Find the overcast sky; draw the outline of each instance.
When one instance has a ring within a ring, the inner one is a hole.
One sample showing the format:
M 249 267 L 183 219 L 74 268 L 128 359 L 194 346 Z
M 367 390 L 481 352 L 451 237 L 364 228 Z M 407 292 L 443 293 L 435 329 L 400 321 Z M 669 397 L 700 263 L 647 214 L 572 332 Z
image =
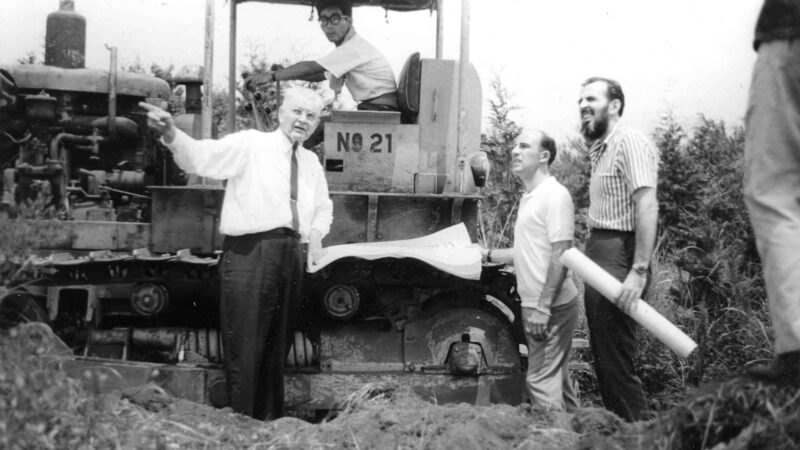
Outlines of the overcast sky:
M 470 57 L 484 82 L 484 100 L 489 96 L 488 80 L 498 74 L 521 109 L 515 118 L 528 126 L 547 130 L 558 139 L 577 132 L 577 102 L 581 81 L 596 74 L 619 79 L 627 96 L 625 116 L 629 122 L 650 132 L 662 115 L 672 112 L 687 128 L 696 123 L 698 114 L 740 125 L 744 114 L 750 75 L 755 58 L 751 43 L 754 25 L 762 0 L 604 0 L 471 0 Z M 76 10 L 87 18 L 87 67 L 105 68 L 109 65 L 106 44 L 118 47 L 121 64 L 136 62 L 183 65 L 203 63 L 204 0 L 75 0 Z M 250 2 L 239 6 L 238 58 L 254 52 L 266 55 L 269 60 L 311 58 L 325 54 L 331 47 L 315 22 L 309 22 L 311 8 Z M 385 53 L 398 73 L 408 54 L 419 50 L 424 57 L 435 57 L 435 16 L 425 12 L 385 14 L 381 8 L 357 8 L 353 14 L 357 30 Z M 42 56 L 47 14 L 58 9 L 59 0 L 1 0 L 0 17 L 5 18 L 0 35 L 0 63 L 11 64 L 30 51 Z M 229 6 L 227 0 L 216 0 L 214 75 L 216 85 L 227 86 Z M 458 58 L 460 0 L 445 0 L 445 58 Z

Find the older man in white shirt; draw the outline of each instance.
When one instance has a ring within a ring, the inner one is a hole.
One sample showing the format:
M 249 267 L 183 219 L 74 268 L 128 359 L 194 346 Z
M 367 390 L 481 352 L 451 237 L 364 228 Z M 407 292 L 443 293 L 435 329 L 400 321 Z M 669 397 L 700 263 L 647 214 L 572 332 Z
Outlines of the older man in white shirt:
M 187 172 L 206 177 L 228 180 L 221 215 L 220 230 L 225 236 L 220 266 L 221 292 L 221 326 L 230 405 L 237 412 L 263 419 L 276 419 L 284 415 L 284 364 L 288 348 L 290 313 L 300 296 L 304 260 L 302 244 L 307 242 L 310 264 L 314 262 L 322 249 L 321 240 L 328 233 L 332 220 L 332 205 L 323 171 L 316 154 L 297 146 L 317 127 L 323 102 L 318 94 L 306 88 L 286 89 L 278 115 L 280 124 L 277 130 L 268 133 L 252 130 L 236 132 L 218 140 L 195 140 L 176 128 L 169 113 L 145 103 L 139 104 L 148 110 L 148 124 L 162 134 L 162 140 L 173 153 L 176 163 Z

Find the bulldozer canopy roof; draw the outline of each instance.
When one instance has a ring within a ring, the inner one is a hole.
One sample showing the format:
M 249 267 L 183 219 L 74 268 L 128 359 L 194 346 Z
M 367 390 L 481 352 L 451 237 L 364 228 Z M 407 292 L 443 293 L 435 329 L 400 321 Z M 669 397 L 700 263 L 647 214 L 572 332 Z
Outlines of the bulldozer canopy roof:
M 397 11 L 410 11 L 430 9 L 435 8 L 436 0 L 352 0 L 353 7 L 368 6 L 374 6 Z M 236 3 L 242 3 L 254 1 L 268 3 L 285 4 L 291 4 L 313 6 L 318 2 L 314 0 L 235 0 Z

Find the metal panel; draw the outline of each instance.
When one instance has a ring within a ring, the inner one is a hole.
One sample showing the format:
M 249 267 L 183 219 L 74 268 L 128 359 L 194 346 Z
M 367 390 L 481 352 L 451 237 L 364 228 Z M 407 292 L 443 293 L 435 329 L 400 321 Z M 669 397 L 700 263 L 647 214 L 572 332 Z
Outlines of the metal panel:
M 329 234 L 324 239 L 324 245 L 328 246 L 333 245 L 362 242 L 366 241 L 367 226 L 368 196 L 364 195 L 351 195 L 343 193 L 331 193 L 331 198 L 333 202 L 334 217 Z
M 325 246 L 359 242 L 396 240 L 420 237 L 441 230 L 459 222 L 464 223 L 473 241 L 477 241 L 477 216 L 479 196 L 398 194 L 392 193 L 341 192 L 333 191 L 330 195 L 334 205 L 334 218 L 330 232 L 324 241 Z
M 173 253 L 181 249 L 188 249 L 197 254 L 210 254 L 222 247 L 222 236 L 218 230 L 221 207 L 225 191 L 221 187 L 192 186 L 190 187 L 149 187 L 153 195 L 152 214 L 152 251 L 157 252 L 168 252 Z
M 473 198 L 433 197 L 393 197 L 385 196 L 380 199 L 378 211 L 378 219 L 376 236 L 377 240 L 396 240 L 413 238 L 430 234 L 448 227 L 459 222 L 464 222 L 472 240 L 477 242 L 477 210 L 478 200 Z M 452 215 L 454 201 L 463 202 L 460 217 L 456 218 Z
M 398 371 L 403 369 L 402 353 L 403 349 L 402 333 L 395 331 L 375 331 L 365 330 L 361 327 L 345 325 L 337 328 L 321 330 L 320 347 L 320 367 L 324 372 L 373 371 Z
M 81 222 L 72 222 L 72 248 L 78 250 L 90 250 L 94 249 L 113 250 L 131 250 L 146 247 L 149 243 L 149 224 L 126 222 L 105 222 L 83 221 Z
M 436 315 L 409 323 L 405 327 L 404 352 L 406 370 L 423 371 L 444 366 L 452 342 L 462 342 L 462 335 L 468 335 L 471 342 L 481 343 L 490 373 L 520 371 L 520 363 L 518 345 L 512 335 L 510 327 L 503 324 L 501 320 L 486 311 L 468 308 L 456 308 L 442 311 Z
M 52 361 L 69 376 L 83 382 L 87 389 L 95 393 L 104 393 L 154 383 L 158 385 L 171 395 L 200 403 L 209 403 L 217 406 L 226 399 L 220 399 L 220 392 L 213 392 L 225 386 L 219 382 L 224 376 L 221 369 L 213 369 L 188 366 L 167 365 L 139 362 L 129 362 L 75 358 L 59 358 Z
M 418 170 L 419 127 L 415 125 L 385 124 L 361 124 L 328 122 L 325 127 L 325 160 L 326 178 L 332 190 L 374 191 L 393 192 L 412 192 L 414 187 L 414 176 Z
M 480 150 L 480 142 L 482 95 L 480 81 L 474 66 L 470 65 L 465 72 L 464 87 L 466 94 L 459 113 L 457 101 L 459 64 L 455 61 L 445 60 L 423 59 L 421 69 L 419 126 L 420 132 L 419 172 L 426 174 L 438 174 L 436 192 L 454 192 L 456 187 L 457 166 L 458 119 L 460 114 L 462 122 L 460 141 L 464 153 Z
M 30 238 L 32 242 L 31 247 L 36 249 L 57 250 L 98 250 L 127 251 L 148 246 L 150 241 L 150 224 L 144 223 L 114 222 L 41 220 L 0 220 L 0 230 L 7 230 L 6 235 L 12 236 L 20 234 L 20 230 L 25 230 L 26 239 Z

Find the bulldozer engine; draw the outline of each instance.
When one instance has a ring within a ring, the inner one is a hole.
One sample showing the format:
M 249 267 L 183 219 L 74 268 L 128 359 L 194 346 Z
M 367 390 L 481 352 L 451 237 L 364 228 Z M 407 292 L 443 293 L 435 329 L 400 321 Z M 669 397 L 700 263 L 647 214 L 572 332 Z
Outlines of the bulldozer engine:
M 0 126 L 0 160 L 3 164 L 2 207 L 11 216 L 18 214 L 31 218 L 56 218 L 65 220 L 114 221 L 148 221 L 149 201 L 146 185 L 185 185 L 185 175 L 173 163 L 169 153 L 147 129 L 145 116 L 137 105 L 141 100 L 164 103 L 170 98 L 171 89 L 166 81 L 142 74 L 117 71 L 115 66 L 107 70 L 84 68 L 85 18 L 75 11 L 73 1 L 61 1 L 61 9 L 48 16 L 44 65 L 30 64 L 3 67 L 4 85 L 9 84 L 7 77 L 14 81 L 13 104 L 2 108 Z

